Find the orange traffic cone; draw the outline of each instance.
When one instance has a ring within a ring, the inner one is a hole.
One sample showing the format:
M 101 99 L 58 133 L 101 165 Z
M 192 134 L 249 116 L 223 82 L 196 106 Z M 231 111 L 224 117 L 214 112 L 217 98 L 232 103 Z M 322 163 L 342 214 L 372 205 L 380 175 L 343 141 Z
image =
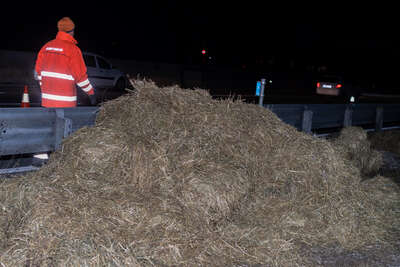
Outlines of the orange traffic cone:
M 23 108 L 30 107 L 30 104 L 28 91 L 28 87 L 26 84 L 24 87 L 24 91 L 22 99 L 21 106 Z

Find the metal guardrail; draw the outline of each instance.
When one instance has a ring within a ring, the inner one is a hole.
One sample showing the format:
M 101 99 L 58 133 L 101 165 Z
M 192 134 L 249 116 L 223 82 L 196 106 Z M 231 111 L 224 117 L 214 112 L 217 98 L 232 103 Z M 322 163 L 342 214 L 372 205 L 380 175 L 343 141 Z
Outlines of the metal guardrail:
M 374 127 L 376 131 L 384 130 L 384 125 L 389 125 L 396 124 L 400 127 L 400 104 L 363 104 L 306 104 L 275 104 L 263 105 L 272 111 L 284 122 L 293 126 L 299 130 L 309 133 L 319 130 L 325 129 L 338 128 L 349 126 L 365 126 Z
M 4 108 L 0 109 L 0 156 L 47 152 L 57 150 L 61 143 L 62 139 L 83 126 L 87 126 L 94 125 L 98 107 L 78 107 L 76 108 Z
M 82 127 L 94 125 L 99 107 L 77 107 L 75 108 L 0 108 L 0 163 L 8 163 L 0 166 L 0 174 L 7 174 L 38 169 L 33 166 L 26 166 L 8 167 L 11 160 L 6 158 L 12 155 L 22 155 L 49 152 L 59 149 L 62 139 Z M 374 130 L 385 130 L 384 125 L 400 127 L 400 104 L 282 104 L 263 105 L 272 111 L 284 122 L 302 131 L 309 133 L 317 132 L 319 130 L 340 128 L 353 125 L 358 126 L 363 126 L 367 125 Z

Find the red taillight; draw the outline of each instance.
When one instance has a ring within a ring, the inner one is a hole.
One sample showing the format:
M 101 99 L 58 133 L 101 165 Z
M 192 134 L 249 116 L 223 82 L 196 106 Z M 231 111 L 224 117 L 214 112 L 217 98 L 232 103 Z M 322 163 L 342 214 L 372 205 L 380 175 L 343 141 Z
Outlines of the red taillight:
M 317 83 L 317 88 L 321 87 L 320 86 L 320 82 Z
M 343 86 L 341 84 L 337 84 L 336 87 L 337 88 L 341 88 Z

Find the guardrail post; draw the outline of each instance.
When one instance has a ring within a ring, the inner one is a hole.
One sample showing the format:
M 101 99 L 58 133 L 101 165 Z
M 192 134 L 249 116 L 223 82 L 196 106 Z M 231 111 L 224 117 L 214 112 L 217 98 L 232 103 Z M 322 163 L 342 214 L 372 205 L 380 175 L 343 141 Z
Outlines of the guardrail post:
M 383 116 L 384 110 L 382 106 L 377 106 L 376 111 L 376 120 L 375 129 L 377 132 L 382 131 L 383 125 Z
M 353 112 L 352 106 L 348 105 L 346 108 L 344 115 L 344 119 L 343 124 L 344 127 L 348 127 L 352 126 L 352 122 Z
M 303 112 L 302 127 L 302 131 L 308 134 L 311 134 L 312 124 L 313 111 L 305 109 Z
M 55 126 L 55 144 L 54 149 L 57 150 L 60 148 L 63 138 L 64 138 L 70 135 L 72 131 L 72 120 L 64 117 L 64 110 L 62 109 L 55 109 L 55 113 L 56 117 L 54 128 Z
M 264 95 L 265 87 L 266 79 L 261 79 L 261 87 L 259 101 L 259 106 L 263 107 L 261 106 L 263 106 Z
M 273 111 L 273 106 L 275 105 L 271 104 L 268 104 L 264 106 L 266 108 L 270 110 L 271 111 Z

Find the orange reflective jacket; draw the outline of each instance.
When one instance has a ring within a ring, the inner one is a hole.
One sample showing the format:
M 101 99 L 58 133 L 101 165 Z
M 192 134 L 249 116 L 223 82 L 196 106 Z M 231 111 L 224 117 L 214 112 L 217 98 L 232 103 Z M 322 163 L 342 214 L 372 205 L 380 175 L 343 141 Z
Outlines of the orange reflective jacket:
M 82 55 L 81 50 L 76 46 L 77 42 L 72 36 L 64 32 L 59 31 L 55 39 L 49 42 L 42 47 L 38 55 L 35 68 L 40 82 L 42 94 L 42 107 L 75 107 L 77 102 L 76 84 L 85 92 L 89 95 L 94 95 L 94 90 L 87 76 L 87 70 Z

